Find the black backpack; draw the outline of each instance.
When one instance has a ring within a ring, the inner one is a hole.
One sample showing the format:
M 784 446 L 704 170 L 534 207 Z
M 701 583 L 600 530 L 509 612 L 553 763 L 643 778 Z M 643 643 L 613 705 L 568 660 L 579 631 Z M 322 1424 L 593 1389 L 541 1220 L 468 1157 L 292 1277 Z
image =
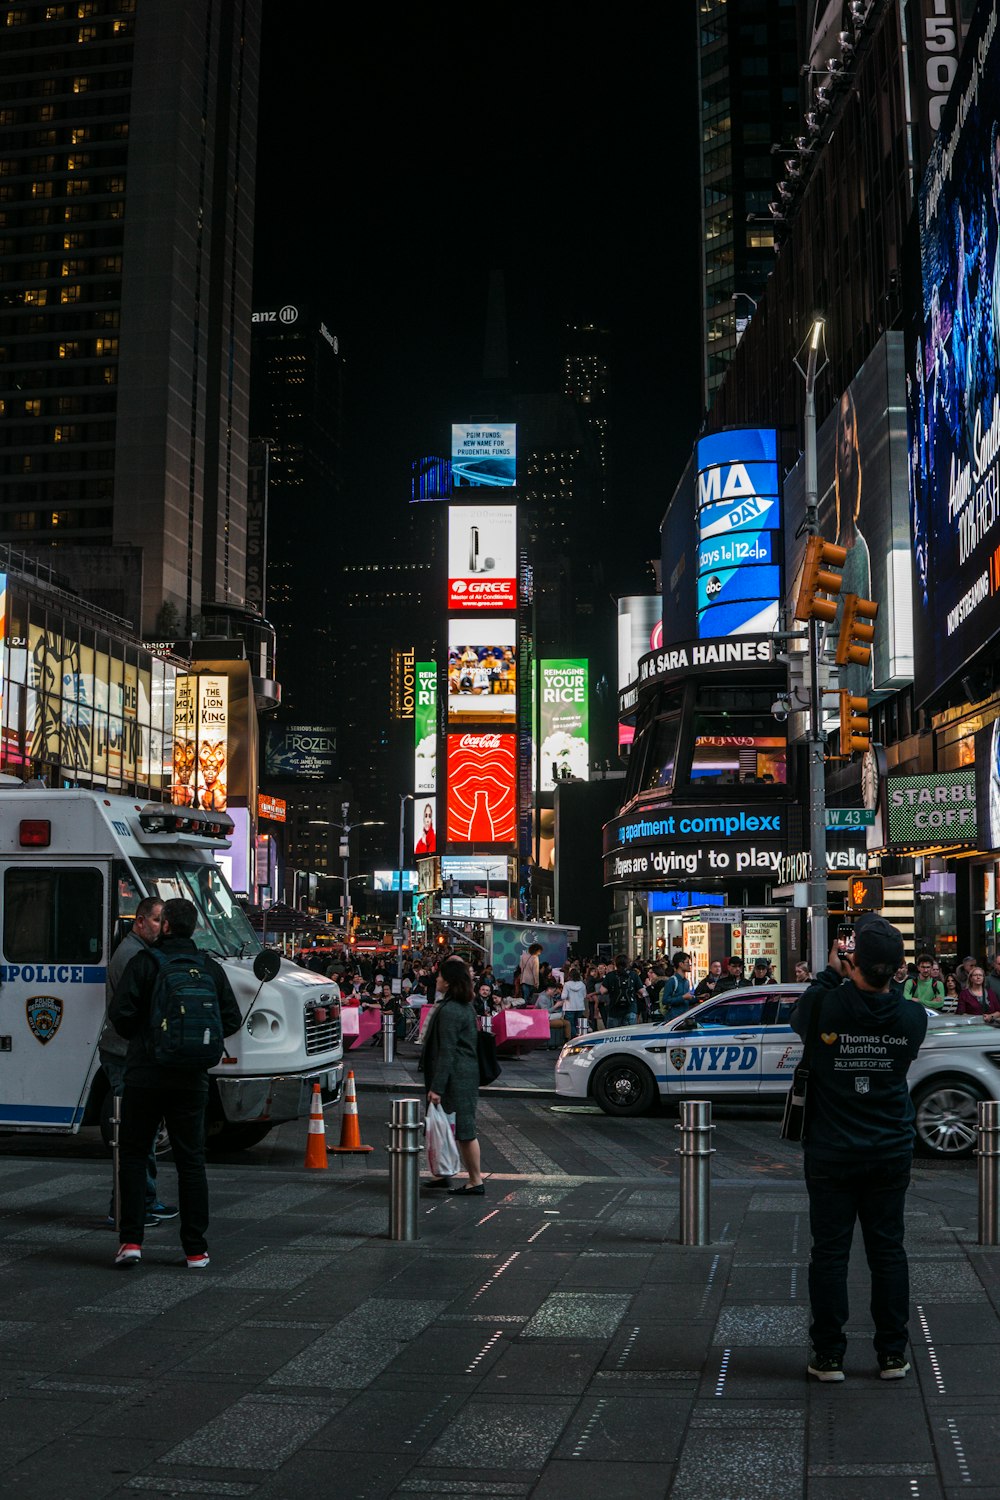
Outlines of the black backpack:
M 153 947 L 149 951 L 157 965 L 158 971 L 151 998 L 150 1015 L 153 1060 L 157 1065 L 193 1071 L 204 1071 L 218 1064 L 224 1052 L 224 1035 L 216 983 L 205 958 L 200 952 L 192 951 L 168 955 Z

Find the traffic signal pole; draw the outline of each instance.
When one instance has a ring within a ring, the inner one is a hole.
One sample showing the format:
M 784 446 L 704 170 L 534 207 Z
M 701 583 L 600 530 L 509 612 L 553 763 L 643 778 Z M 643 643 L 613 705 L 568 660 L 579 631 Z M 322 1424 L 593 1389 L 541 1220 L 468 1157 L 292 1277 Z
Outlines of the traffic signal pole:
M 810 719 L 808 743 L 808 796 L 811 868 L 809 887 L 810 954 L 813 974 L 818 974 L 826 965 L 828 950 L 828 911 L 826 843 L 825 740 L 822 725 L 822 692 L 820 680 L 820 666 L 825 625 L 811 613 L 808 623 L 808 645 L 810 664 Z M 817 428 L 815 390 L 824 325 L 822 319 L 815 319 L 809 338 L 805 370 L 798 366 L 805 379 L 804 446 L 806 528 L 809 536 L 818 536 Z

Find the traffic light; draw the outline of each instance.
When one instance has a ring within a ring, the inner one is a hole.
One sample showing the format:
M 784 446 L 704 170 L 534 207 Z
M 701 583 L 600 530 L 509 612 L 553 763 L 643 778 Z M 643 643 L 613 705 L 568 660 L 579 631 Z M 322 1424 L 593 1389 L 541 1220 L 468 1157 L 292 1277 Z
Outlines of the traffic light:
M 879 876 L 864 875 L 851 877 L 848 883 L 848 907 L 854 911 L 880 911 L 884 903 L 884 893 L 883 878 Z
M 868 716 L 869 701 L 867 697 L 853 696 L 842 689 L 839 693 L 840 755 L 849 758 L 854 752 L 867 750 L 870 745 L 870 722 Z
M 849 592 L 843 598 L 843 609 L 835 658 L 837 665 L 853 664 L 867 667 L 871 656 L 871 645 L 875 632 L 874 622 L 880 606 L 875 602 Z
M 817 535 L 808 539 L 801 580 L 794 612 L 795 620 L 807 622 L 813 619 L 831 622 L 836 618 L 837 600 L 817 597 L 818 594 L 838 594 L 843 582 L 839 572 L 830 572 L 830 568 L 842 569 L 846 561 L 846 549 L 826 541 Z

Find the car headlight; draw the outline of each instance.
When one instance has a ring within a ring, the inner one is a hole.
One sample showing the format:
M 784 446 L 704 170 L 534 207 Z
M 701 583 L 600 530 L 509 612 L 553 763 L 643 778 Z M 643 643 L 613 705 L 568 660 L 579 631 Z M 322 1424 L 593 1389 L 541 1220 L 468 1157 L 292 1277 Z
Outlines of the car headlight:
M 592 1053 L 594 1049 L 594 1044 L 590 1043 L 574 1043 L 563 1046 L 561 1056 L 573 1056 Z

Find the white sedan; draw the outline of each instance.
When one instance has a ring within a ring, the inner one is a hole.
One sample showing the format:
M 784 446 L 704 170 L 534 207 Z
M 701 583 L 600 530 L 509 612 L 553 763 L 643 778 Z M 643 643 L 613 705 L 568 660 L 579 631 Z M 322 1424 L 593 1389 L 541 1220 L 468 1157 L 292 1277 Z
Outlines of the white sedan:
M 555 1065 L 556 1093 L 565 1097 L 593 1099 L 608 1115 L 629 1116 L 649 1112 L 657 1099 L 707 1098 L 717 1102 L 781 1104 L 802 1051 L 802 1043 L 789 1024 L 791 1012 L 805 985 L 737 989 L 700 1003 L 673 1020 L 588 1033 L 563 1046 Z M 975 1018 L 929 1012 L 928 1034 L 907 1076 L 915 1106 L 918 1145 L 930 1154 L 953 1158 L 970 1155 L 976 1144 L 977 1104 L 980 1099 L 1000 1099 L 1000 1029 Z

